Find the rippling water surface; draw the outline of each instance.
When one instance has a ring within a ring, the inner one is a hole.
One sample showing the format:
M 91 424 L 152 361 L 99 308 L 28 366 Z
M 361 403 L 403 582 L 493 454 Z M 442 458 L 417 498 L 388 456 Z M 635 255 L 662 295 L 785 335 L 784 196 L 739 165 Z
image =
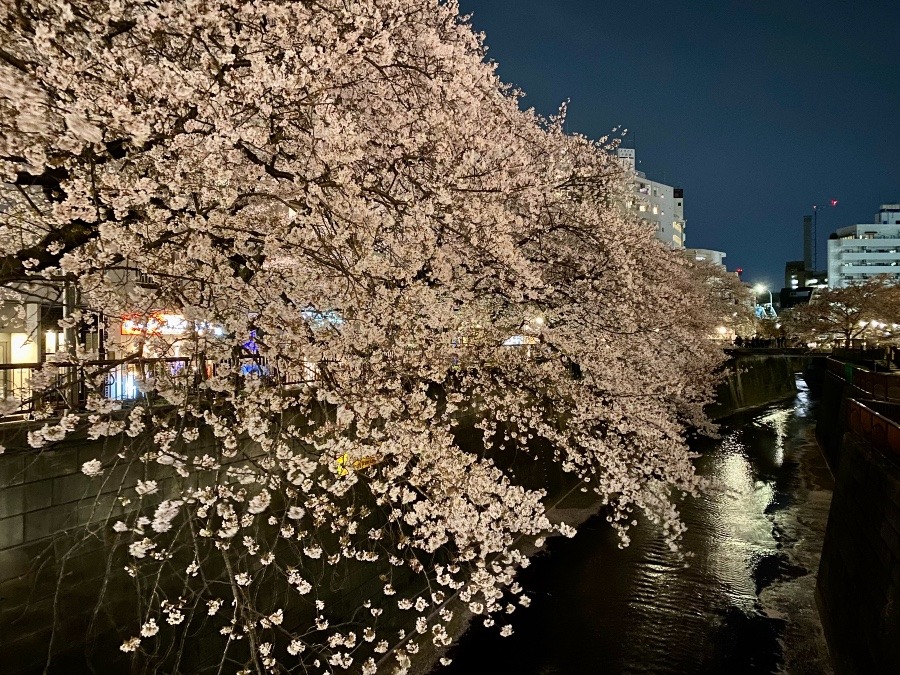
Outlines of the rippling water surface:
M 797 400 L 728 419 L 718 440 L 697 442 L 699 472 L 712 480 L 714 486 L 699 499 L 690 499 L 681 506 L 688 529 L 684 539 L 687 561 L 673 555 L 650 523 L 643 522 L 633 533 L 631 546 L 620 551 L 615 535 L 600 517 L 586 522 L 573 540 L 556 540 L 520 576 L 533 601 L 530 609 L 513 614 L 514 636 L 501 639 L 496 630 L 475 624 L 449 654 L 454 663 L 438 671 L 441 675 L 486 673 L 526 675 L 617 673 L 831 673 L 814 599 L 815 577 L 831 493 L 831 481 L 813 437 L 815 408 L 800 380 Z

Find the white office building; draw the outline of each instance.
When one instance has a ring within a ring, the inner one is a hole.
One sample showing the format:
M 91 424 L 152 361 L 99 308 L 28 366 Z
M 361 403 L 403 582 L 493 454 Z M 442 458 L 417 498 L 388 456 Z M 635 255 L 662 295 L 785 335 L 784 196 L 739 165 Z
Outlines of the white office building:
M 648 179 L 644 172 L 636 170 L 635 150 L 630 148 L 617 148 L 617 155 L 625 170 L 633 175 L 633 191 L 632 198 L 627 207 L 637 212 L 640 218 L 654 228 L 656 237 L 674 249 L 683 249 L 685 244 L 685 224 L 683 204 L 683 190 Z
M 860 281 L 880 275 L 888 275 L 896 280 L 900 280 L 900 204 L 884 204 L 876 215 L 874 223 L 854 225 L 840 229 L 831 235 L 828 241 L 828 279 L 829 287 L 844 287 L 851 283 Z

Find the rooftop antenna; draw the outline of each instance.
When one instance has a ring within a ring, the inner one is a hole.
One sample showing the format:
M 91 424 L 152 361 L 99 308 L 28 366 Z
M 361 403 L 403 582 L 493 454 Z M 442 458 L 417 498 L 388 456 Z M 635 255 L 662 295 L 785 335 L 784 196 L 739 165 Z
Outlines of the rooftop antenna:
M 817 205 L 813 205 L 813 269 L 818 271 L 817 258 L 818 241 L 817 236 Z

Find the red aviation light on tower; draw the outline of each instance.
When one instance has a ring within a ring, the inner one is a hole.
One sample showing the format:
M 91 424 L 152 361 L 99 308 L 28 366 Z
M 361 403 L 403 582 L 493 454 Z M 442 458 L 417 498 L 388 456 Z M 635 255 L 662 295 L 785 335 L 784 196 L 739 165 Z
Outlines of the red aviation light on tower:
M 837 199 L 831 199 L 830 202 L 831 207 L 834 207 L 839 203 Z

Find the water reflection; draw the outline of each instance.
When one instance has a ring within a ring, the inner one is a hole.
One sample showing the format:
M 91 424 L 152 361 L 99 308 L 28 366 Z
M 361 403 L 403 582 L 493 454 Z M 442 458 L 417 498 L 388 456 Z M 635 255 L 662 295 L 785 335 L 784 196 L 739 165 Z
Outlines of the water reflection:
M 706 524 L 708 529 L 701 533 L 706 543 L 701 540 L 696 542 L 705 555 L 706 572 L 716 579 L 729 604 L 745 612 L 751 612 L 756 602 L 755 585 L 752 572 L 760 556 L 774 546 L 771 522 L 765 515 L 765 510 L 772 501 L 775 488 L 769 483 L 755 480 L 752 467 L 743 444 L 734 442 L 721 445 L 722 453 L 716 457 L 711 468 L 714 475 L 720 478 L 719 484 L 714 486 L 707 494 L 702 508 L 695 513 L 699 525 Z
M 783 463 L 784 455 L 784 446 L 788 433 L 789 423 L 794 414 L 794 410 L 777 410 L 762 416 L 754 420 L 754 424 L 758 426 L 767 427 L 773 430 L 776 435 L 772 449 L 774 463 L 779 466 Z
M 699 498 L 686 500 L 681 509 L 689 529 L 683 540 L 688 562 L 672 554 L 650 524 L 642 521 L 627 549 L 618 550 L 615 537 L 600 517 L 587 522 L 574 540 L 558 540 L 521 575 L 533 598 L 532 608 L 515 616 L 513 637 L 502 639 L 492 630 L 475 625 L 450 654 L 454 662 L 440 674 L 472 673 L 561 674 L 637 672 L 652 673 L 722 673 L 829 672 L 820 626 L 800 624 L 794 616 L 815 617 L 813 593 L 817 557 L 826 520 L 829 492 L 809 483 L 804 466 L 819 457 L 810 435 L 814 424 L 814 406 L 803 389 L 795 402 L 730 419 L 717 442 L 698 442 L 697 470 L 711 481 L 710 489 Z M 791 655 L 803 653 L 802 663 Z M 815 643 L 798 646 L 797 640 Z

